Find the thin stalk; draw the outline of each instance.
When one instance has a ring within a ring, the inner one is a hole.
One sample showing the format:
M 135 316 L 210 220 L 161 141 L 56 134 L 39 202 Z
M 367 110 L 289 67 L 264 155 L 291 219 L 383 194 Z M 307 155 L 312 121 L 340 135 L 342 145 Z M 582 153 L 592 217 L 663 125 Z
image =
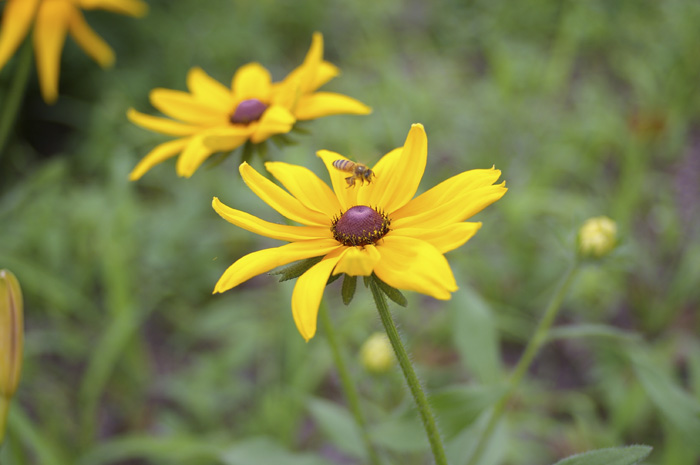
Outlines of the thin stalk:
M 328 314 L 327 307 L 322 299 L 319 309 L 319 317 L 331 349 L 332 355 L 341 380 L 342 385 L 351 411 L 360 429 L 361 435 L 365 445 L 370 464 L 375 465 L 380 465 L 380 460 L 376 450 L 371 440 L 370 436 L 364 416 L 360 407 L 359 395 L 343 357 L 335 330 Z
M 4 441 L 6 429 L 6 424 L 9 411 L 9 403 L 10 399 L 0 394 L 0 448 Z
M 2 114 L 0 114 L 0 156 L 2 155 L 10 132 L 15 122 L 19 108 L 24 96 L 31 67 L 31 56 L 32 48 L 31 41 L 28 37 L 22 46 L 18 55 L 17 63 L 14 76 L 6 93 L 2 107 Z
M 506 390 L 494 407 L 488 422 L 477 442 L 474 450 L 467 465 L 474 465 L 478 463 L 492 435 L 494 430 L 505 410 L 506 406 L 525 375 L 542 345 L 546 342 L 549 331 L 579 266 L 578 260 L 569 269 L 557 288 L 537 327 L 533 336 L 528 343 L 510 378 Z
M 447 461 L 442 440 L 439 433 L 434 415 L 425 394 L 402 342 L 389 310 L 386 299 L 375 278 L 371 278 L 369 282 L 371 291 L 381 319 L 407 383 L 418 409 L 432 450 L 436 465 L 447 465 Z

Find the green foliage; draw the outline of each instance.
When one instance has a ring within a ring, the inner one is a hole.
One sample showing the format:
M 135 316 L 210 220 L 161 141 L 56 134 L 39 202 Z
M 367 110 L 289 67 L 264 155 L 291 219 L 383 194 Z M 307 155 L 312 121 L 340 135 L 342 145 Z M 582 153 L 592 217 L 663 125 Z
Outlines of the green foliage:
M 556 465 L 633 465 L 639 462 L 648 456 L 651 452 L 652 448 L 648 446 L 638 446 L 622 447 L 596 450 L 575 455 L 562 460 L 556 463 Z
M 0 158 L 0 268 L 11 268 L 23 285 L 26 318 L 25 362 L 17 397 L 10 408 L 7 439 L 0 452 L 1 465 L 150 464 L 356 464 L 364 456 L 321 332 L 306 344 L 295 330 L 290 304 L 293 283 L 261 275 L 222 295 L 211 295 L 216 280 L 231 263 L 250 251 L 280 245 L 226 223 L 209 206 L 214 195 L 229 205 L 273 222 L 286 221 L 247 189 L 236 170 L 242 158 L 261 170 L 263 158 L 301 164 L 327 179 L 317 149 L 329 149 L 371 164 L 402 143 L 411 123 L 424 123 L 429 139 L 429 161 L 419 193 L 463 170 L 495 166 L 503 171 L 509 193 L 474 219 L 484 226 L 465 246 L 446 254 L 460 288 L 448 303 L 385 287 L 404 338 L 430 394 L 453 465 L 465 465 L 485 419 L 574 252 L 576 230 L 586 218 L 605 214 L 618 222 L 622 243 L 604 263 L 582 269 L 546 343 L 497 428 L 481 464 L 559 463 L 637 463 L 649 454 L 647 446 L 616 447 L 624 444 L 649 444 L 654 465 L 695 465 L 700 458 L 700 4 L 697 1 L 149 2 L 150 13 L 145 19 L 87 10 L 85 18 L 116 50 L 117 66 L 103 71 L 68 40 L 61 61 L 61 98 L 47 108 L 39 96 L 34 70 L 22 106 Z M 298 125 L 291 137 L 247 148 L 206 164 L 190 180 L 175 177 L 174 160 L 156 166 L 137 183 L 127 181 L 128 171 L 165 136 L 156 135 L 127 122 L 125 113 L 130 106 L 150 114 L 149 91 L 157 87 L 185 90 L 187 69 L 198 65 L 227 86 L 236 67 L 256 60 L 269 68 L 277 81 L 301 62 L 315 29 L 325 33 L 325 55 L 343 74 L 323 88 L 359 98 L 374 108 L 370 116 L 334 116 Z M 374 441 L 385 463 L 424 464 L 428 446 L 398 374 L 372 375 L 350 363 Z M 367 291 L 351 294 L 349 282 L 329 284 L 325 291 L 329 313 L 350 355 L 380 326 Z M 0 71 L 0 111 L 4 108 L 18 57 Z M 282 278 L 293 280 L 315 262 L 298 263 L 284 270 Z

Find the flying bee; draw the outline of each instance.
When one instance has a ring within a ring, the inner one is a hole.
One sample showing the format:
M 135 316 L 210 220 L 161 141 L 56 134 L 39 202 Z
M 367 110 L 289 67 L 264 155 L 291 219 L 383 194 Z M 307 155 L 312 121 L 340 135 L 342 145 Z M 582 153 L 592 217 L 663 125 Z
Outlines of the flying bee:
M 351 160 L 344 160 L 341 159 L 333 161 L 332 166 L 337 169 L 352 174 L 351 176 L 345 178 L 349 188 L 355 186 L 355 183 L 358 178 L 362 186 L 366 180 L 369 185 L 375 175 L 375 174 L 370 168 L 363 164 L 350 161 Z

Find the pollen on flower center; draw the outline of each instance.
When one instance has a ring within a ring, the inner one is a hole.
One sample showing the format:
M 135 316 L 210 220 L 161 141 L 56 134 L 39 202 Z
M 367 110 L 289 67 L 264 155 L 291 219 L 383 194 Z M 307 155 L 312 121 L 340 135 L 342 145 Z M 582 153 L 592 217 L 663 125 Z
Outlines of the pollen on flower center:
M 259 120 L 268 107 L 269 106 L 257 99 L 248 99 L 240 102 L 236 108 L 235 112 L 230 117 L 230 122 L 234 124 L 247 124 Z
M 372 244 L 380 239 L 389 232 L 390 220 L 387 215 L 372 208 L 367 206 L 353 206 L 340 216 L 334 219 L 331 229 L 336 240 L 346 246 L 362 246 Z

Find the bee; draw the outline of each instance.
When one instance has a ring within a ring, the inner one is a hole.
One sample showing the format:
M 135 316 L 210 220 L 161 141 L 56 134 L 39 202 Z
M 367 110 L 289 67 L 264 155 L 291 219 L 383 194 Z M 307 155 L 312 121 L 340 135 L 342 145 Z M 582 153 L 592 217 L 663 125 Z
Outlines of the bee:
M 375 174 L 370 168 L 363 164 L 350 161 L 351 160 L 344 160 L 341 159 L 333 161 L 332 166 L 337 169 L 352 174 L 351 176 L 345 178 L 349 188 L 355 186 L 355 183 L 358 178 L 362 186 L 366 180 L 369 185 L 375 175 Z

